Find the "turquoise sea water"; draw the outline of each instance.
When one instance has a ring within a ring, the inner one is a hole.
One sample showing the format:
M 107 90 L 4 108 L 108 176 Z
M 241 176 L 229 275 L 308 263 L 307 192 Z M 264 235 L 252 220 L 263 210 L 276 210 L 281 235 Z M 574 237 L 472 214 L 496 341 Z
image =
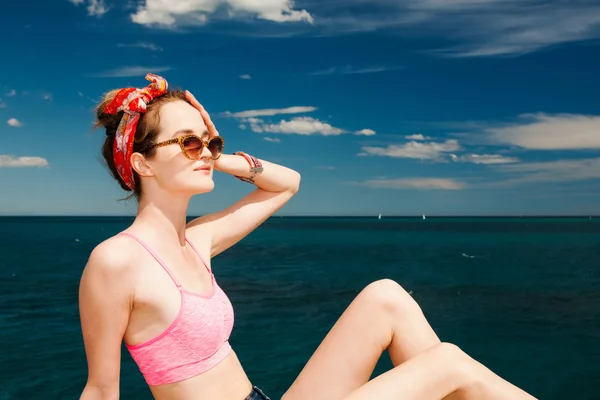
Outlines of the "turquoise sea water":
M 500 375 L 542 399 L 600 399 L 600 219 L 584 218 L 382 218 L 272 218 L 247 238 L 212 261 L 217 280 L 234 303 L 236 320 L 231 342 L 251 379 L 275 399 L 285 391 L 325 334 L 359 290 L 375 279 L 392 278 L 411 291 L 442 340 L 453 342 Z M 132 221 L 128 218 L 36 217 L 0 219 L 0 399 L 77 399 L 86 380 L 86 365 L 78 318 L 77 293 L 80 274 L 94 245 L 125 228 Z M 122 400 L 152 399 L 141 375 L 125 350 L 122 367 Z M 379 374 L 391 365 L 385 355 L 374 373 Z

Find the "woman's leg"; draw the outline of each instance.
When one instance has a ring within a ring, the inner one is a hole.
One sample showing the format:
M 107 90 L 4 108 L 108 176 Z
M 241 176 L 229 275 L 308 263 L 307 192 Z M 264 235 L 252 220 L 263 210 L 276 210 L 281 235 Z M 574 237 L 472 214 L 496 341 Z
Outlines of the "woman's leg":
M 390 280 L 380 280 L 369 285 L 359 294 L 345 311 L 324 339 L 297 378 L 282 398 L 286 400 L 296 400 L 308 398 L 316 400 L 341 400 L 368 382 L 383 351 L 387 349 L 395 367 L 440 343 L 439 339 L 427 321 L 418 305 L 411 296 L 396 283 Z M 453 399 L 465 397 L 457 393 L 449 397 Z
M 284 396 L 284 400 L 292 400 L 310 398 L 316 400 L 336 400 L 341 399 L 368 382 L 383 351 L 387 349 L 395 366 L 440 343 L 439 339 L 427 321 L 417 303 L 402 287 L 393 281 L 385 279 L 372 283 L 362 290 L 345 311 L 330 331 Z
M 344 400 L 439 400 L 453 394 L 460 394 L 464 399 L 475 400 L 531 400 L 536 399 L 513 385 L 503 380 L 479 363 L 470 358 L 456 346 L 445 343 L 440 343 L 416 356 L 399 366 L 377 377 L 364 385 L 343 399 Z M 315 392 L 319 392 L 320 388 L 314 388 Z

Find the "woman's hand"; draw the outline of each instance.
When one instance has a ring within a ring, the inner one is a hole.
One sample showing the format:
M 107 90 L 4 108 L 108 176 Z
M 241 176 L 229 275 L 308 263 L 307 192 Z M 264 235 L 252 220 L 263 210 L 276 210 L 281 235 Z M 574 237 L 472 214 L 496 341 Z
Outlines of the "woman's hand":
M 190 92 L 186 90 L 185 92 L 187 100 L 199 111 L 207 128 L 209 132 L 210 138 L 217 136 L 219 136 L 218 130 L 217 130 L 208 113 L 204 108 Z

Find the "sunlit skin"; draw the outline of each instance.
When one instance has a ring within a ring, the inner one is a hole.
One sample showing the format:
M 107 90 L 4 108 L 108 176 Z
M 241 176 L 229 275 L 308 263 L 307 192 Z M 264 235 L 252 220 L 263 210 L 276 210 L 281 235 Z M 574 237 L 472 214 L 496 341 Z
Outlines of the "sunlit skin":
M 533 399 L 529 395 L 498 377 L 453 345 L 441 343 L 412 297 L 395 282 L 385 280 L 372 283 L 361 292 L 339 319 L 284 396 L 284 400 L 440 399 L 446 397 L 472 399 Z M 238 176 L 250 176 L 248 163 L 243 157 L 225 154 L 215 161 L 206 147 L 196 160 L 185 158 L 178 144 L 157 148 L 155 157 L 147 158 L 136 152 L 130 161 L 142 180 L 142 194 L 135 220 L 126 231 L 142 238 L 168 265 L 186 290 L 200 294 L 210 293 L 212 285 L 211 277 L 185 240 L 187 236 L 207 261 L 237 243 L 283 206 L 297 193 L 300 183 L 299 172 L 261 159 L 265 171 L 255 178 L 256 189 L 223 211 L 205 215 L 186 224 L 186 214 L 192 196 L 212 191 L 214 187 L 213 174 L 215 170 Z M 101 243 L 93 250 L 82 276 L 80 290 L 80 313 L 88 365 L 88 380 L 81 396 L 83 400 L 119 399 L 121 345 L 123 340 L 130 345 L 142 343 L 162 333 L 176 317 L 180 306 L 180 294 L 167 274 L 145 250 L 127 237 L 114 236 Z M 150 388 L 156 400 L 194 400 L 205 399 L 244 400 L 253 387 L 233 350 L 225 360 L 209 371 L 184 381 Z M 188 94 L 189 103 L 178 101 L 165 104 L 160 111 L 159 142 L 192 132 L 207 141 L 218 134 L 207 112 Z M 379 357 L 387 349 L 396 367 L 373 381 L 369 379 Z M 271 351 L 277 352 L 277 343 L 273 343 Z

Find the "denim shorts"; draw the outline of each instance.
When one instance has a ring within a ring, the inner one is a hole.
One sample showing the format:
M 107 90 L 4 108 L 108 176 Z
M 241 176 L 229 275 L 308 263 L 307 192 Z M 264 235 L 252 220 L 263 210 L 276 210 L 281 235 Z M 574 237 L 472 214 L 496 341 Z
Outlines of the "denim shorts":
M 253 386 L 253 388 L 251 392 L 245 399 L 246 400 L 270 400 L 270 398 L 264 394 L 264 393 L 261 389 L 256 386 Z

